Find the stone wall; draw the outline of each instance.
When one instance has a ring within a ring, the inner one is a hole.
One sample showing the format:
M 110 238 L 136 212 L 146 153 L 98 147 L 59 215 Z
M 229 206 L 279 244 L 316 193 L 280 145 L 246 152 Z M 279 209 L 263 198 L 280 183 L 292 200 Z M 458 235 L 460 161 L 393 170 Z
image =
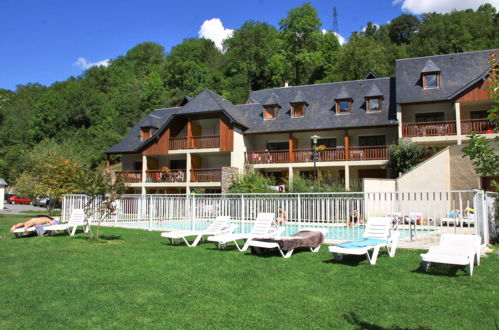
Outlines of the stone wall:
M 222 167 L 221 180 L 221 192 L 223 193 L 227 193 L 232 184 L 232 183 L 236 178 L 239 173 L 239 169 L 235 167 Z

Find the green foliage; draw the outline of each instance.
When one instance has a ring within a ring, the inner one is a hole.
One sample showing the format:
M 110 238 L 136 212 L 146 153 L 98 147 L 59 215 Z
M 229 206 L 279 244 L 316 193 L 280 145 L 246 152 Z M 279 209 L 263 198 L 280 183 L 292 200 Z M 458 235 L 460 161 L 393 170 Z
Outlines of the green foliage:
M 238 177 L 232 184 L 229 190 L 230 193 L 270 193 L 275 192 L 268 187 L 275 185 L 275 179 L 272 177 L 266 177 L 255 171 L 250 171 L 245 174 Z
M 394 175 L 398 176 L 399 173 L 406 173 L 421 162 L 427 153 L 427 148 L 422 145 L 413 143 L 405 139 L 400 139 L 398 145 L 391 145 L 389 149 L 389 159 L 387 163 L 386 167 L 391 170 Z
M 398 45 L 411 43 L 413 37 L 418 31 L 420 26 L 420 22 L 417 17 L 408 14 L 404 14 L 392 20 L 389 24 L 389 35 L 392 42 Z
M 327 192 L 344 192 L 346 191 L 344 182 L 330 176 L 326 174 L 322 175 L 318 174 L 320 175 L 317 185 L 313 179 L 306 178 L 302 176 L 294 176 L 292 180 L 285 180 L 286 192 L 295 193 Z M 355 182 L 351 182 L 349 191 L 360 191 L 361 187 Z

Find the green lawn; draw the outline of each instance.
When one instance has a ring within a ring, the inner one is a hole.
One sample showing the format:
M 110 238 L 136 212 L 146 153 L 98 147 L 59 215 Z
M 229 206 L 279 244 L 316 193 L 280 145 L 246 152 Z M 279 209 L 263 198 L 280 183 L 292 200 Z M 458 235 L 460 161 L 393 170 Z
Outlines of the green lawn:
M 234 250 L 219 251 L 211 244 L 202 244 L 195 248 L 167 245 L 157 232 L 104 228 L 101 232 L 107 240 L 103 243 L 88 241 L 82 232 L 72 237 L 62 235 L 14 239 L 7 229 L 14 223 L 28 217 L 24 216 L 0 216 L 0 241 L 0 329 L 27 328 L 275 328 L 283 329 L 298 328 L 451 329 L 495 329 L 499 323 L 498 275 L 499 271 L 499 257 L 495 255 L 483 258 L 473 277 L 467 276 L 461 268 L 440 267 L 435 274 L 426 274 L 420 271 L 419 251 L 399 250 L 393 259 L 383 254 L 374 267 L 363 258 L 349 257 L 342 263 L 335 263 L 324 246 L 318 254 L 302 251 L 285 260 L 275 253 L 262 257 Z

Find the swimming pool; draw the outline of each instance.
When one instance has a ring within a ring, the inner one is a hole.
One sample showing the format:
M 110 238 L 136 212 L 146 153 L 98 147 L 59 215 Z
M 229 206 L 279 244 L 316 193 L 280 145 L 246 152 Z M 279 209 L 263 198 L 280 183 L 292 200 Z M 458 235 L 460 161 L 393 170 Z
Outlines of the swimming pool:
M 323 229 L 327 231 L 325 238 L 327 240 L 352 240 L 362 237 L 364 231 L 364 227 L 353 227 L 325 225 L 303 224 L 300 226 L 296 224 L 289 223 L 284 225 L 285 230 L 282 235 L 287 236 L 297 233 L 300 229 L 311 228 Z M 210 225 L 211 221 L 165 221 L 161 222 L 151 222 L 151 230 L 158 231 L 187 230 L 204 230 Z M 234 227 L 234 233 L 243 233 L 250 232 L 253 226 L 253 222 L 238 222 L 232 224 Z M 149 222 L 117 222 L 118 227 L 145 229 L 149 229 Z M 403 229 L 397 229 L 400 233 L 400 238 L 407 238 L 415 234 L 417 235 L 434 231 L 427 229 L 419 229 L 415 230 Z

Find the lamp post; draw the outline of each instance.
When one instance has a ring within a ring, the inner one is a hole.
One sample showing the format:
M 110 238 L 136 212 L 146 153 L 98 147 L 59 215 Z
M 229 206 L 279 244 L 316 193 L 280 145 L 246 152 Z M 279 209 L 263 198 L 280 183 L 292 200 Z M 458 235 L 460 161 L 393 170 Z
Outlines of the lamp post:
M 317 168 L 316 164 L 317 156 L 317 152 L 316 148 L 317 146 L 317 142 L 320 137 L 314 134 L 314 135 L 310 137 L 312 141 L 313 145 L 313 152 L 314 170 L 314 185 L 317 185 Z

